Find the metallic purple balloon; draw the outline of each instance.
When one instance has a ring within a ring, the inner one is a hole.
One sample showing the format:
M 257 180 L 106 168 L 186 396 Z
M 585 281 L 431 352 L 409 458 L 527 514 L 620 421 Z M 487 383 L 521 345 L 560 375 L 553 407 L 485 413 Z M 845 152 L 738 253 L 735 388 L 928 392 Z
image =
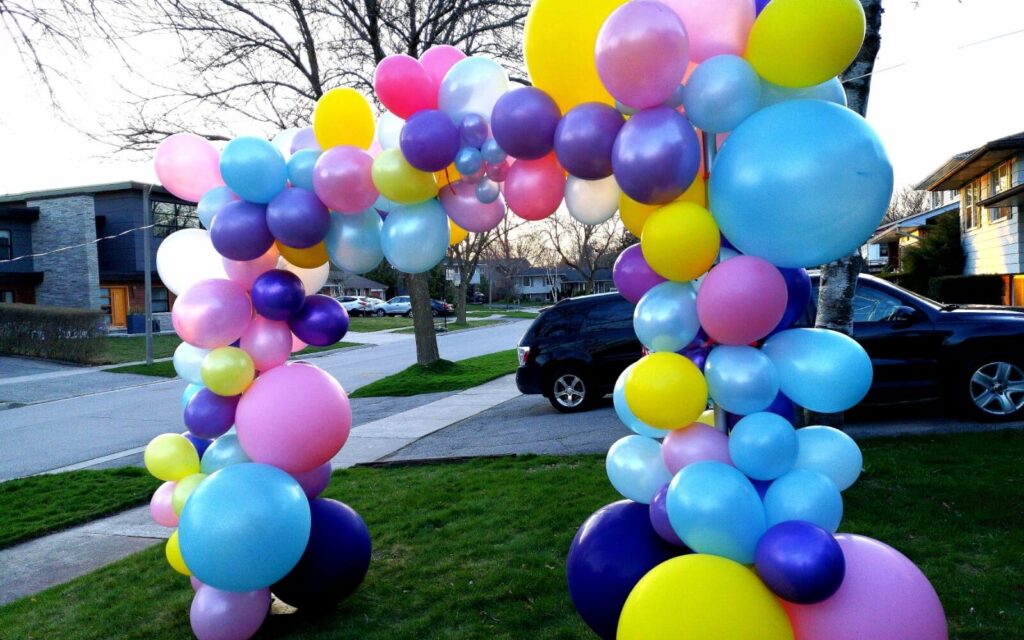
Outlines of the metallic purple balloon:
M 621 113 L 613 107 L 600 103 L 592 102 L 579 105 L 570 110 L 560 121 L 555 133 L 554 146 L 559 162 L 571 175 L 588 180 L 602 179 L 612 175 L 612 153 L 615 140 L 625 121 Z
M 240 396 L 219 396 L 208 389 L 204 388 L 195 394 L 186 406 L 184 413 L 184 421 L 191 434 L 200 438 L 210 439 L 219 437 L 229 430 L 234 423 L 235 412 Z
M 613 267 L 613 281 L 620 294 L 635 305 L 648 290 L 657 285 L 666 281 L 666 279 L 654 272 L 644 259 L 640 244 L 636 244 L 627 248 L 620 254 Z
M 649 517 L 652 525 L 655 531 L 665 542 L 688 550 L 685 544 L 672 527 L 667 512 L 666 497 L 669 485 L 667 482 L 654 496 L 649 506 Z
M 612 162 L 615 178 L 622 190 L 632 199 L 645 204 L 666 204 L 675 200 L 691 185 L 697 174 L 700 165 L 701 147 L 693 127 L 680 113 L 668 107 L 657 107 L 638 112 L 623 126 L 614 144 Z
M 330 214 L 327 208 L 312 191 L 293 187 L 278 194 L 267 206 L 267 225 L 274 237 L 284 245 L 295 248 L 307 248 L 317 244 L 325 238 L 330 227 Z
M 201 585 L 197 590 L 190 609 L 190 620 L 193 631 L 196 637 L 203 640 L 239 640 L 252 637 L 259 629 L 269 611 L 270 605 L 270 590 L 266 588 L 255 591 L 237 592 L 219 590 L 207 585 Z
M 462 141 L 468 146 L 478 149 L 485 143 L 489 136 L 489 127 L 486 119 L 477 114 L 468 114 L 463 118 L 459 128 Z
M 327 346 L 335 344 L 342 339 L 347 331 L 349 324 L 349 318 L 347 312 L 338 300 L 322 295 L 312 295 L 306 297 L 301 309 L 296 315 L 289 320 L 289 326 L 297 338 L 308 345 L 317 346 Z
M 291 474 L 302 488 L 308 499 L 312 500 L 325 490 L 331 479 L 332 468 L 332 464 L 329 460 L 322 465 L 306 472 Z
M 279 269 L 273 269 L 262 274 L 254 281 L 251 293 L 252 302 L 258 314 L 271 320 L 287 321 L 300 311 L 305 301 L 305 290 L 301 279 L 291 272 Z
M 312 127 L 308 127 L 299 130 L 293 138 L 290 148 L 292 154 L 304 149 L 311 149 L 319 152 L 322 150 L 316 138 Z
M 227 203 L 219 210 L 211 225 L 210 231 L 212 243 L 219 254 L 226 258 L 237 261 L 255 260 L 267 252 L 274 243 L 274 237 L 271 233 L 267 223 L 266 205 L 258 204 L 239 200 Z
M 213 440 L 196 436 L 187 431 L 182 434 L 192 443 L 201 459 L 205 452 L 213 442 Z
M 467 231 L 477 233 L 485 232 L 495 228 L 502 220 L 506 212 L 504 200 L 500 195 L 488 204 L 478 200 L 476 184 L 460 180 L 442 189 L 439 195 L 439 199 L 445 212 L 454 223 Z
M 507 154 L 518 159 L 534 160 L 546 156 L 553 148 L 555 132 L 562 114 L 556 102 L 542 90 L 532 87 L 522 87 L 509 92 L 500 97 L 494 107 L 491 117 L 491 126 L 494 139 Z
M 438 110 L 423 110 L 410 117 L 403 126 L 400 136 L 400 147 L 403 155 L 410 165 L 421 171 L 428 172 L 441 171 L 452 163 L 460 149 L 460 134 L 448 115 Z
M 812 523 L 803 521 L 787 521 L 775 525 L 765 532 L 756 547 L 755 565 L 758 575 L 775 594 L 788 601 L 800 604 L 814 604 L 830 597 L 841 587 L 845 573 L 845 559 L 842 548 L 830 532 Z

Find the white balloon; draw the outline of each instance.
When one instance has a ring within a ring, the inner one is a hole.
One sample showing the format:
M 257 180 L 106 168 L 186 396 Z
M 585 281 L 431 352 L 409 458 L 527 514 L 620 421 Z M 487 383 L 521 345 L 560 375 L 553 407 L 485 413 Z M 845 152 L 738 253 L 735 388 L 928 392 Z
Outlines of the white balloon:
M 470 57 L 459 61 L 447 72 L 439 88 L 438 99 L 439 109 L 449 115 L 454 123 L 458 126 L 466 115 L 473 114 L 479 115 L 489 122 L 494 107 L 499 98 L 509 90 L 509 81 L 505 68 L 490 58 L 480 57 Z
M 329 261 L 318 267 L 310 269 L 304 269 L 293 265 L 283 258 L 280 258 L 278 268 L 291 272 L 298 276 L 303 283 L 306 295 L 313 295 L 319 292 L 327 282 L 329 275 L 331 266 Z
M 222 258 L 213 246 L 209 231 L 202 229 L 182 229 L 163 239 L 157 251 L 156 260 L 157 272 L 165 287 L 179 297 L 193 285 L 207 279 L 228 279 L 223 266 Z
M 379 117 L 376 124 L 377 140 L 383 150 L 385 150 L 399 147 L 399 143 L 401 131 L 406 121 L 388 111 L 384 111 Z
M 612 218 L 618 209 L 621 192 L 613 176 L 597 180 L 586 180 L 573 176 L 569 176 L 565 188 L 565 202 L 570 215 L 579 222 L 588 225 L 595 225 L 600 224 Z
M 194 384 L 204 385 L 201 374 L 201 366 L 204 359 L 210 350 L 197 347 L 183 341 L 176 349 L 173 356 L 173 365 L 176 372 L 182 379 Z
M 271 142 L 282 154 L 286 162 L 291 154 L 291 146 L 294 139 L 300 130 L 297 128 L 287 128 L 277 133 L 274 137 Z

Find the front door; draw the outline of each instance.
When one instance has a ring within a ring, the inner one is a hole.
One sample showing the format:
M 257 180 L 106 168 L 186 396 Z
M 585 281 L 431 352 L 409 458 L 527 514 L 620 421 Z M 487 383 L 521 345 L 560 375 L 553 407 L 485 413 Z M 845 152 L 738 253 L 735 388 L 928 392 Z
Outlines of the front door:
M 101 297 L 102 307 L 109 317 L 110 325 L 114 327 L 122 327 L 126 326 L 127 308 L 127 287 L 109 287 L 101 289 Z

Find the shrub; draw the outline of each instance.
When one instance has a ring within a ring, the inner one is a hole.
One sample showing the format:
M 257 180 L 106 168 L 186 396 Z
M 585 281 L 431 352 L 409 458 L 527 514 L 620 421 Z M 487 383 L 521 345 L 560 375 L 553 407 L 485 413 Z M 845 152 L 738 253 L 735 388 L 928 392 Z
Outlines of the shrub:
M 103 325 L 103 314 L 99 310 L 77 309 L 20 304 L 2 303 L 0 307 L 0 354 L 20 355 L 82 363 L 94 362 L 103 353 L 105 332 Z
M 975 304 L 986 304 L 1001 305 L 1004 301 L 1004 278 L 999 275 L 973 275 L 967 276 L 959 275 L 930 278 L 929 283 L 928 296 L 934 299 L 946 303 Z
M 917 273 L 902 272 L 878 273 L 879 278 L 889 281 L 898 286 L 923 295 L 927 295 L 928 287 L 928 278 Z

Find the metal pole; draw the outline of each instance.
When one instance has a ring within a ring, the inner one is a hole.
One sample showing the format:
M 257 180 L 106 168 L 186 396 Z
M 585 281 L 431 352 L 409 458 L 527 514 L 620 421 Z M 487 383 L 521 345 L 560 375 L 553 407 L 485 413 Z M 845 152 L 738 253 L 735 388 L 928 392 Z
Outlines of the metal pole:
M 143 241 L 144 263 L 144 287 L 145 337 L 146 364 L 153 364 L 153 358 L 152 305 L 152 249 L 151 245 L 152 231 L 150 227 L 152 220 L 150 201 L 150 192 L 153 185 L 146 185 L 143 190 Z

